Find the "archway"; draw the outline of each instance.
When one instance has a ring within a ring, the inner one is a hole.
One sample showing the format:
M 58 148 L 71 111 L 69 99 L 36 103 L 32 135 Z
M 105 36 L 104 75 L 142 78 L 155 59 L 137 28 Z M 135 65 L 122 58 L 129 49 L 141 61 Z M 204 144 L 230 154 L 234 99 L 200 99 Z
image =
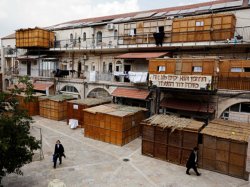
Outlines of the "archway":
M 217 115 L 215 115 L 219 118 L 222 114 L 225 111 L 230 107 L 235 104 L 247 102 L 250 102 L 250 99 L 244 98 L 228 98 L 230 99 L 223 100 L 218 103 Z
M 95 88 L 89 92 L 87 96 L 89 98 L 102 98 L 106 97 L 104 98 L 108 97 L 112 97 L 111 96 L 108 91 L 103 88 Z
M 242 102 L 234 104 L 229 107 L 225 109 L 219 117 L 223 119 L 233 121 L 237 121 L 241 122 L 250 123 L 250 101 L 246 102 Z
M 78 88 L 74 88 L 76 87 L 69 85 L 67 85 L 63 87 L 60 91 L 60 93 L 73 95 L 73 97 L 78 98 L 80 99 L 81 97 L 78 90 L 76 89 Z

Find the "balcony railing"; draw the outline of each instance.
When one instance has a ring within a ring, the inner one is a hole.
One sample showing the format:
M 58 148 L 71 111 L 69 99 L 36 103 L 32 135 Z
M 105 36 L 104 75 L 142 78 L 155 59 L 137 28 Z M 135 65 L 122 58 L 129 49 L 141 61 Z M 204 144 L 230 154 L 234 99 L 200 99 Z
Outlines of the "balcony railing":
M 140 34 L 137 34 L 133 36 L 126 35 L 116 36 L 110 36 L 102 37 L 102 39 L 99 43 L 95 38 L 86 38 L 86 40 L 82 40 L 81 38 L 77 39 L 64 39 L 55 41 L 54 46 L 51 50 L 60 50 L 94 49 L 122 48 L 131 46 L 136 47 L 152 47 L 156 46 L 156 42 L 153 33 L 144 33 Z M 165 46 L 186 46 L 191 45 L 188 43 L 192 43 L 192 45 L 214 45 L 233 44 L 250 43 L 250 26 L 245 27 L 239 27 L 235 28 L 235 38 L 223 38 L 223 32 L 227 33 L 230 31 L 226 29 L 215 31 L 217 35 L 222 37 L 221 40 L 219 36 L 219 38 L 213 40 L 213 37 L 211 36 L 210 40 L 203 39 L 190 41 L 181 41 L 174 43 L 172 41 L 172 35 L 173 33 L 169 32 L 165 32 L 165 33 L 162 45 Z M 206 33 L 210 33 L 210 29 L 205 31 L 182 32 L 176 33 L 173 35 L 180 35 L 180 37 L 199 34 L 202 32 L 204 32 L 204 36 Z
M 14 75 L 18 75 L 19 73 L 19 69 L 17 68 L 11 67 L 9 68 L 5 68 L 5 72 L 4 70 L 5 74 L 5 75 L 10 76 L 14 74 Z
M 248 90 L 249 92 L 250 88 L 250 77 L 224 77 L 220 76 L 222 77 L 218 77 L 218 86 L 217 84 L 218 89 L 222 89 L 235 90 Z
M 115 72 L 111 73 L 100 72 L 93 71 L 89 72 L 84 72 L 85 81 L 88 82 L 107 82 L 118 83 L 135 84 L 147 84 L 148 82 L 147 76 L 145 77 L 141 76 L 141 80 L 139 76 L 137 79 L 138 80 L 134 80 L 132 75 L 128 73 L 118 72 L 120 73 Z M 133 72 L 136 73 L 142 73 L 140 72 Z

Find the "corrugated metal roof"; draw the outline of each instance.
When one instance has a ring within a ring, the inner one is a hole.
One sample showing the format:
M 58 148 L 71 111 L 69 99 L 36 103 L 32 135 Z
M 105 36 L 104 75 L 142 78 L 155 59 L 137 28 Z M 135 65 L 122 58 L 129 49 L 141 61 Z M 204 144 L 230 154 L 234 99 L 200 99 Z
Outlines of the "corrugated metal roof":
M 203 134 L 226 139 L 239 141 L 244 142 L 248 142 L 248 139 L 250 135 L 250 125 L 247 123 L 234 122 L 226 120 L 218 119 L 216 119 L 212 121 L 200 132 Z
M 92 113 L 100 113 L 107 114 L 115 116 L 123 117 L 125 116 L 132 115 L 140 111 L 147 111 L 147 109 L 139 107 L 133 107 L 124 105 L 110 104 L 104 104 L 106 105 L 101 105 L 89 108 L 82 110 L 84 111 Z
M 34 84 L 33 82 L 34 90 L 44 91 L 48 88 L 49 88 L 55 84 L 51 83 L 48 83 L 50 82 L 44 83 L 39 83 L 35 82 Z
M 148 97 L 150 93 L 148 90 L 135 89 L 123 88 L 116 88 L 112 93 L 111 95 L 116 97 L 131 98 L 135 99 L 146 100 Z
M 48 88 L 54 85 L 53 84 L 52 82 L 40 83 L 42 82 L 36 82 L 34 83 L 33 84 L 33 89 L 35 90 L 44 91 Z M 26 85 L 22 83 L 20 83 L 15 85 L 11 85 L 6 89 L 10 90 L 15 88 L 16 85 L 17 87 L 17 88 L 21 89 L 25 89 L 26 87 Z
M 86 105 L 89 106 L 93 106 L 106 103 L 111 102 L 112 99 L 110 98 L 84 98 L 86 99 L 82 99 L 67 101 L 71 103 Z
M 159 114 L 160 115 L 155 115 L 143 121 L 142 123 L 149 125 L 156 126 L 163 128 L 163 129 L 168 128 L 172 129 L 172 131 L 177 130 L 175 129 L 181 130 L 183 129 L 191 131 L 198 131 L 204 126 L 204 122 L 197 121 L 192 119 L 182 118 L 179 117 L 175 115 L 171 115 Z

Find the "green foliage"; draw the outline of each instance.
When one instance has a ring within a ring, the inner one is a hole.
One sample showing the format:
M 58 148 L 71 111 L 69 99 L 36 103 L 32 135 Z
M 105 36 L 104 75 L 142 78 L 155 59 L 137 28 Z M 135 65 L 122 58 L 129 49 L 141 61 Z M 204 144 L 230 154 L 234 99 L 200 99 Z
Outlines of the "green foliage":
M 17 88 L 13 89 L 11 94 L 0 93 L 0 185 L 2 177 L 9 173 L 13 173 L 22 174 L 22 171 L 20 169 L 23 165 L 28 163 L 32 161 L 33 151 L 40 148 L 40 142 L 30 135 L 30 125 L 32 122 L 32 118 L 28 116 L 27 111 L 21 110 L 18 106 L 18 102 L 14 96 L 22 91 L 28 96 L 26 98 L 28 103 L 31 99 L 32 101 L 33 85 L 29 81 L 28 77 L 22 77 L 19 82 L 26 86 L 22 89 Z

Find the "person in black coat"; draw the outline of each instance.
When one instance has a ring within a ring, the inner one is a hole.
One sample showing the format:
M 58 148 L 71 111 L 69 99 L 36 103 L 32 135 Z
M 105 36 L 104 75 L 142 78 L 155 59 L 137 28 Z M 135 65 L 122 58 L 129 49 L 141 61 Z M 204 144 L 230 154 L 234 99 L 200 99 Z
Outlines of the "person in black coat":
M 186 164 L 187 170 L 186 169 L 186 174 L 190 175 L 189 170 L 192 168 L 195 172 L 197 176 L 198 176 L 202 175 L 197 171 L 198 155 L 198 147 L 194 147 L 194 149 L 192 151 Z
M 59 158 L 59 164 L 63 163 L 62 162 L 62 157 L 63 155 L 66 159 L 66 157 L 64 153 L 64 148 L 60 141 L 58 139 L 55 145 L 54 154 L 53 156 L 54 168 L 56 168 L 57 159 Z

